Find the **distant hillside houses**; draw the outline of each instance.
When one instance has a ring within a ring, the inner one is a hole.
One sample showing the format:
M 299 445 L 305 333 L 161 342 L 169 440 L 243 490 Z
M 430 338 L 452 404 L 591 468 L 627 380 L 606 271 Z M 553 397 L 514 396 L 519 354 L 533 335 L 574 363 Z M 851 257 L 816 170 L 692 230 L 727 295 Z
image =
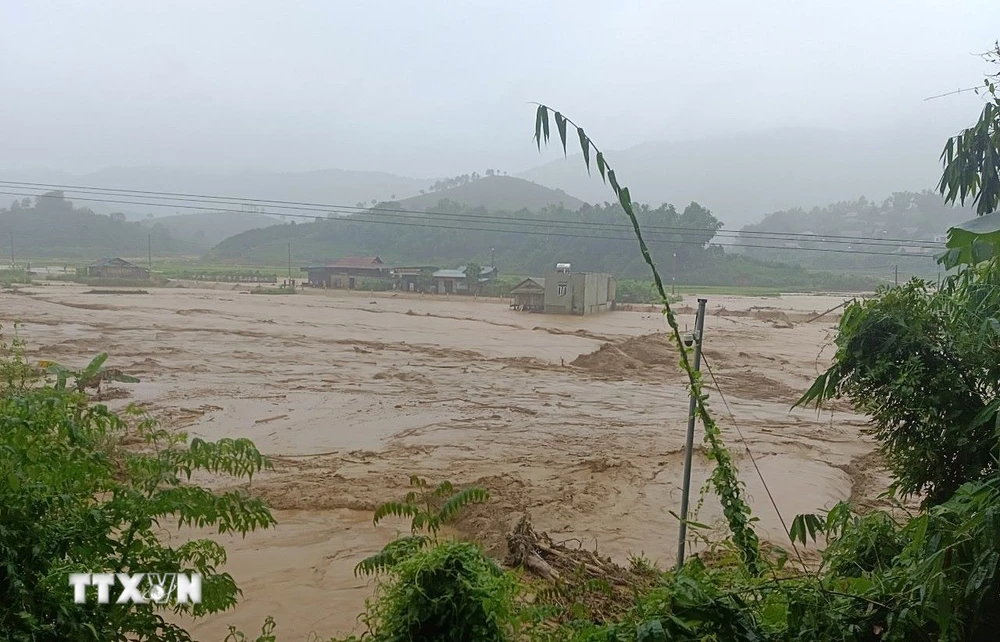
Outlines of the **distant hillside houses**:
M 85 276 L 93 278 L 116 279 L 145 280 L 149 278 L 150 274 L 148 269 L 142 268 L 132 263 L 121 258 L 103 258 L 88 265 L 85 269 Z
M 462 265 L 453 269 L 440 269 L 436 266 L 404 266 L 392 267 L 388 265 L 377 255 L 367 257 L 344 257 L 331 264 L 301 267 L 301 271 L 306 272 L 309 285 L 316 287 L 343 289 L 354 289 L 359 287 L 361 279 L 392 281 L 392 288 L 407 291 L 430 291 L 442 294 L 463 293 L 469 291 L 468 266 Z M 495 266 L 481 266 L 478 278 L 478 283 L 487 283 L 495 280 L 500 272 Z

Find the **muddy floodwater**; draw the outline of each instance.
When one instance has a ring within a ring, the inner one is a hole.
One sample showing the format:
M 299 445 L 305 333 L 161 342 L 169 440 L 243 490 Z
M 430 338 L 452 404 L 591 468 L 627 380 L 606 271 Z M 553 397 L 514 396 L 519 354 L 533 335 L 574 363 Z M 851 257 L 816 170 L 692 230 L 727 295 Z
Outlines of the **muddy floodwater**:
M 515 312 L 499 299 L 313 291 L 293 296 L 253 295 L 230 286 L 149 289 L 148 294 L 87 294 L 85 287 L 60 284 L 0 292 L 0 323 L 19 322 L 31 356 L 80 365 L 102 350 L 110 353 L 109 363 L 141 378 L 141 383 L 120 386 L 109 406 L 143 401 L 168 426 L 202 438 L 247 437 L 275 461 L 275 471 L 253 480 L 252 490 L 268 500 L 279 523 L 276 528 L 246 537 L 221 537 L 229 552 L 228 569 L 244 592 L 237 609 L 190 625 L 196 638 L 222 640 L 229 624 L 256 631 L 266 615 L 275 615 L 281 640 L 304 640 L 313 631 L 324 637 L 354 631 L 371 582 L 353 577 L 353 565 L 392 538 L 403 523 L 372 526 L 371 513 L 378 503 L 402 496 L 410 475 L 488 487 L 493 499 L 456 524 L 457 535 L 477 538 L 494 554 L 503 555 L 504 535 L 525 513 L 555 540 L 574 540 L 623 562 L 633 552 L 668 565 L 676 553 L 677 524 L 688 396 L 660 313 L 653 311 L 616 312 L 592 317 L 565 317 Z M 862 434 L 864 420 L 843 403 L 823 412 L 789 409 L 831 357 L 836 315 L 806 322 L 844 297 L 790 296 L 775 298 L 709 296 L 705 340 L 711 407 L 744 478 L 762 537 L 780 545 L 788 540 L 734 426 L 739 426 L 785 520 L 849 498 L 861 504 L 875 497 L 885 484 L 871 441 Z M 696 519 L 717 525 L 721 510 L 709 494 Z M 711 468 L 699 449 L 693 475 L 695 490 L 701 489 Z M 693 327 L 694 295 L 679 305 L 681 326 Z

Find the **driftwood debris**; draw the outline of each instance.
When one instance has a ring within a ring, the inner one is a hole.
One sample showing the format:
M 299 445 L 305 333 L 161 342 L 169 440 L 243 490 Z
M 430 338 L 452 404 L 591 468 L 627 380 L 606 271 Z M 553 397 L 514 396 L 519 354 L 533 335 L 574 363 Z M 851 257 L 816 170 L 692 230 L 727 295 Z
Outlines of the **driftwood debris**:
M 633 579 L 631 569 L 617 565 L 608 557 L 602 557 L 595 552 L 582 547 L 574 548 L 553 542 L 547 533 L 538 534 L 533 529 L 527 516 L 523 516 L 508 538 L 508 553 L 505 563 L 511 567 L 523 567 L 541 578 L 553 581 L 574 573 L 580 574 L 621 586 L 628 586 Z
M 538 596 L 548 603 L 566 608 L 573 604 L 585 607 L 595 621 L 600 622 L 622 613 L 633 604 L 635 590 L 652 586 L 660 581 L 660 574 L 651 566 L 637 565 L 621 566 L 591 550 L 581 547 L 572 547 L 553 542 L 547 533 L 536 533 L 527 516 L 523 516 L 517 525 L 507 537 L 508 552 L 504 562 L 506 566 L 521 569 L 551 585 L 550 589 L 541 591 Z

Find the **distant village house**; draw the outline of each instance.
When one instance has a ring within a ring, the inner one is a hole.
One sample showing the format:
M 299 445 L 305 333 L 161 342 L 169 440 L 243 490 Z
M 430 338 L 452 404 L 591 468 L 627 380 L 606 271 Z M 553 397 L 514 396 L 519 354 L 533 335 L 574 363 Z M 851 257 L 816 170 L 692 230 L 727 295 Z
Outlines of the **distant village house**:
M 615 309 L 616 280 L 607 273 L 581 272 L 572 272 L 570 263 L 560 263 L 544 278 L 533 278 L 525 279 L 511 290 L 512 306 L 519 310 L 555 314 L 589 315 Z
M 394 281 L 394 285 L 397 289 L 408 292 L 414 292 L 421 291 L 421 280 L 432 274 L 439 269 L 437 266 L 402 266 L 392 268 L 392 274 Z
M 512 299 L 512 307 L 520 311 L 537 312 L 544 312 L 545 278 L 528 278 L 517 284 L 510 292 Z
M 142 268 L 121 258 L 104 258 L 89 265 L 85 268 L 87 277 L 96 278 L 141 280 L 145 280 L 149 279 L 150 274 L 148 269 Z
M 358 280 L 363 278 L 372 279 L 388 278 L 390 269 L 377 255 L 373 257 L 345 257 L 329 265 L 301 267 L 302 271 L 307 273 L 310 286 L 318 287 L 355 289 Z
M 468 280 L 466 272 L 467 266 L 462 265 L 455 269 L 449 269 L 439 270 L 433 273 L 433 277 L 436 285 L 436 290 L 438 294 L 448 294 L 468 291 Z M 478 281 L 481 283 L 485 283 L 495 280 L 498 274 L 498 269 L 494 266 L 481 266 Z

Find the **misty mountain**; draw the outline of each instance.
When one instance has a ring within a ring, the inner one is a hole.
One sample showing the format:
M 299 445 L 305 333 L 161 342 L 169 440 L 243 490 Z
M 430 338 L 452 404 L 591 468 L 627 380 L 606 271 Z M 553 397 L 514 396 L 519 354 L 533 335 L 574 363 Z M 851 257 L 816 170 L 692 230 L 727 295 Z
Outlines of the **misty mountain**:
M 426 215 L 427 226 L 419 225 L 425 215 L 411 213 L 402 218 L 395 212 L 372 210 L 361 215 L 275 226 L 245 232 L 225 239 L 208 254 L 208 260 L 249 264 L 278 265 L 284 263 L 289 248 L 296 265 L 325 264 L 346 256 L 377 255 L 390 264 L 433 265 L 446 268 L 470 262 L 488 266 L 492 260 L 507 274 L 543 274 L 558 261 L 570 262 L 580 270 L 607 271 L 620 275 L 643 276 L 649 273 L 619 205 L 584 206 L 574 211 L 563 206 L 549 206 L 534 212 L 524 209 L 515 212 L 466 207 L 445 199 Z M 641 204 L 636 210 L 641 224 L 661 227 L 679 226 L 692 231 L 650 234 L 647 240 L 654 256 L 666 265 L 675 251 L 679 268 L 687 268 L 714 236 L 719 223 L 708 210 L 693 202 L 680 211 L 668 205 L 653 209 Z M 397 209 L 398 203 L 385 203 L 380 208 Z M 543 220 L 545 225 L 525 226 Z
M 416 193 L 432 183 L 431 179 L 408 178 L 381 172 L 340 170 L 336 169 L 301 172 L 276 172 L 256 170 L 221 172 L 149 166 L 145 167 L 115 167 L 78 175 L 46 170 L 0 170 L 0 180 L 54 183 L 83 186 L 257 199 L 284 200 L 328 204 L 332 206 L 353 206 L 359 202 L 396 200 Z M 195 204 L 173 201 L 162 201 L 163 207 L 126 202 L 110 203 L 102 201 L 137 201 L 143 199 L 74 193 L 66 188 L 67 196 L 98 213 L 125 212 L 131 218 L 141 218 L 151 213 L 158 216 L 190 213 L 201 208 Z M 12 192 L 25 191 L 5 186 L 0 191 Z M 274 213 L 279 214 L 286 210 L 274 209 Z
M 34 259 L 62 259 L 87 262 L 106 257 L 146 257 L 150 242 L 156 256 L 197 254 L 197 247 L 190 243 L 174 238 L 164 226 L 154 223 L 148 226 L 138 222 L 126 221 L 121 214 L 109 215 L 98 214 L 86 208 L 76 208 L 72 202 L 63 198 L 59 192 L 53 192 L 49 195 L 33 199 L 26 198 L 13 202 L 8 208 L 0 209 L 0 236 L 6 241 L 12 236 L 16 263 Z M 9 257 L 4 251 L 4 262 Z
M 933 188 L 940 174 L 939 155 L 949 132 L 886 130 L 863 134 L 814 129 L 785 129 L 765 133 L 725 136 L 673 142 L 649 142 L 628 149 L 606 153 L 622 185 L 628 185 L 634 198 L 653 203 L 698 201 L 710 209 L 730 228 L 757 221 L 770 212 L 864 197 L 880 201 L 896 191 L 919 191 Z M 523 172 L 519 176 L 573 193 L 590 202 L 603 202 L 615 199 L 594 171 L 589 177 L 579 153 Z
M 524 179 L 507 176 L 485 176 L 457 186 L 430 192 L 404 199 L 399 202 L 402 209 L 417 210 L 425 210 L 434 207 L 443 199 L 472 208 L 481 207 L 491 211 L 517 211 L 523 209 L 536 211 L 551 205 L 560 205 L 569 210 L 577 210 L 585 203 L 561 190 L 549 188 Z
M 209 249 L 227 237 L 251 230 L 280 224 L 284 222 L 275 217 L 247 212 L 209 212 L 175 215 L 144 219 L 139 222 L 148 227 L 161 226 L 174 238 L 189 244 L 202 251 Z
M 808 262 L 811 267 L 822 269 L 861 269 L 878 266 L 885 268 L 898 265 L 903 270 L 925 274 L 936 273 L 939 268 L 933 259 L 934 255 L 941 252 L 948 228 L 975 217 L 973 208 L 948 205 L 938 193 L 926 190 L 921 192 L 896 192 L 886 199 L 875 201 L 864 198 L 838 202 L 808 210 L 797 208 L 773 212 L 758 223 L 743 227 L 735 250 L 755 258 L 765 260 Z

